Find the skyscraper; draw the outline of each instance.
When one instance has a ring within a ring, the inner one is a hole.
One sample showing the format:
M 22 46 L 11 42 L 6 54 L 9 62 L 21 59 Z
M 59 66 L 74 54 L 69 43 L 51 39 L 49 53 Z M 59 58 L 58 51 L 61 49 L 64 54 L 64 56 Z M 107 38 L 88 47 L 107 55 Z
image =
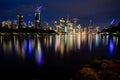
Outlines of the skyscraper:
M 70 32 L 70 22 L 71 24 L 69 17 L 67 17 L 66 23 L 67 27 L 67 31 Z
M 42 6 L 38 7 L 37 8 L 35 11 L 35 28 L 38 29 L 41 27 L 41 12 Z
M 53 21 L 54 26 L 54 30 L 57 32 L 58 31 L 57 22 L 58 21 Z
M 75 20 L 73 22 L 73 26 L 76 33 L 77 26 L 77 23 L 78 19 L 76 18 L 72 19 Z
M 64 18 L 61 18 L 60 21 L 61 32 L 65 32 L 65 22 Z
M 24 19 L 23 21 L 24 16 L 20 14 L 20 15 L 17 16 L 18 22 L 18 28 L 23 28 L 24 24 Z
M 88 27 L 88 33 L 92 33 L 93 30 L 92 21 L 91 19 Z

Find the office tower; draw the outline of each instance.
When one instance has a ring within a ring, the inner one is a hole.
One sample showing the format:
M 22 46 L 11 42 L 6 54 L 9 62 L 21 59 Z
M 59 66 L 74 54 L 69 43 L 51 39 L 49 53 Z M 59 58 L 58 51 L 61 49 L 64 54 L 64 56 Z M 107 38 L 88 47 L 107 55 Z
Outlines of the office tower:
M 81 24 L 80 24 L 78 25 L 77 26 L 76 31 L 77 33 L 81 33 L 81 27 L 82 29 Z
M 77 26 L 77 23 L 78 19 L 76 18 L 72 19 L 74 20 L 73 23 L 73 27 L 76 33 Z
M 37 7 L 37 9 L 35 11 L 35 27 L 36 29 L 40 29 L 41 27 L 41 12 L 42 6 L 41 6 Z
M 28 21 L 28 28 L 33 28 L 34 25 L 32 21 Z
M 17 20 L 14 20 L 13 23 L 13 29 L 18 29 L 18 27 Z
M 93 28 L 92 24 L 92 20 L 91 19 L 88 27 L 88 33 L 92 33 Z
M 68 17 L 66 21 L 67 28 L 67 32 L 70 32 L 70 27 L 71 23 L 69 17 Z
M 58 32 L 57 21 L 53 21 L 54 27 L 54 29 L 57 33 Z
M 5 21 L 2 21 L 2 27 L 6 28 L 11 29 L 12 22 L 9 20 Z
M 46 30 L 50 30 L 50 27 L 48 22 L 45 22 L 43 29 Z
M 100 32 L 99 26 L 96 27 L 96 32 Z
M 65 22 L 64 18 L 61 18 L 60 21 L 61 32 L 65 32 Z
M 23 21 L 24 16 L 20 14 L 20 15 L 17 16 L 18 22 L 18 28 L 23 28 L 24 24 L 24 19 Z

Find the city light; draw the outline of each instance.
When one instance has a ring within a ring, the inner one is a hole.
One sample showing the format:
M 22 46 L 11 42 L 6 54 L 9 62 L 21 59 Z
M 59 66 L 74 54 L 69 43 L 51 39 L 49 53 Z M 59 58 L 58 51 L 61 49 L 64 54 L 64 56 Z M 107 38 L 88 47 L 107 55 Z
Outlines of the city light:
M 2 79 L 2 76 L 6 76 L 3 78 L 16 78 L 14 77 L 25 79 L 25 78 L 29 79 L 38 80 L 102 80 L 120 80 L 120 69 L 119 71 L 120 65 L 120 0 L 1 0 L 0 5 L 0 63 L 0 75 L 1 73 L 0 79 Z
M 35 55 L 36 61 L 39 66 L 42 66 L 43 62 L 43 57 L 42 56 L 43 52 L 42 54 L 41 44 L 38 38 L 37 43 L 37 47 Z
M 112 57 L 113 56 L 114 48 L 114 43 L 112 38 L 110 39 L 109 48 L 109 56 Z

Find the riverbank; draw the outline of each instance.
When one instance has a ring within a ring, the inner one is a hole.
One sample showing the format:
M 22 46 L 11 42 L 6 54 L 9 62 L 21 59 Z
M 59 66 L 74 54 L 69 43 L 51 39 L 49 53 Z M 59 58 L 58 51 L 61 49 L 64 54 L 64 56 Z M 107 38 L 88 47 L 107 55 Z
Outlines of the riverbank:
M 120 80 L 120 61 L 116 60 L 94 60 L 93 62 L 89 64 L 84 66 L 83 68 L 79 70 L 75 76 L 74 80 Z

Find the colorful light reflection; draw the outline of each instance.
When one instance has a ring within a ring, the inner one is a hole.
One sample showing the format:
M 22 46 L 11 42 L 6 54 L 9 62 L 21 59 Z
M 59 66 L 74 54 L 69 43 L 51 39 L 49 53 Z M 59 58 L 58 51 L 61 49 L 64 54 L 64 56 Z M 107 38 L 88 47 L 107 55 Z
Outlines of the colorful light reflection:
M 39 66 L 42 66 L 43 61 L 42 58 L 43 60 L 42 56 L 42 52 L 41 45 L 39 39 L 37 39 L 37 44 L 36 55 L 35 54 L 36 58 L 36 61 Z
M 60 53 L 63 57 L 64 55 L 64 53 L 68 53 L 73 50 L 75 49 L 76 50 L 80 50 L 81 40 L 81 35 L 79 34 L 72 35 L 70 34 L 68 35 L 56 35 L 55 38 L 55 53 Z
M 88 44 L 89 46 L 88 45 L 89 49 L 90 53 L 92 50 L 92 34 L 89 34 L 88 37 Z
M 112 57 L 114 50 L 114 43 L 112 38 L 110 39 L 109 48 L 109 56 Z
M 32 40 L 29 40 L 28 44 L 29 46 L 28 47 L 28 51 L 30 57 L 32 54 Z
M 77 47 L 80 51 L 81 41 L 81 35 L 77 35 Z
M 27 46 L 27 42 L 28 41 L 24 40 L 24 53 L 23 51 L 24 55 L 26 54 Z
M 100 35 L 96 34 L 96 42 L 95 40 L 96 45 L 95 43 L 96 49 L 99 45 L 99 41 L 100 43 L 99 39 L 100 41 L 99 36 Z
M 60 49 L 60 35 L 56 36 L 58 35 L 56 35 L 55 48 L 55 52 L 57 53 Z

